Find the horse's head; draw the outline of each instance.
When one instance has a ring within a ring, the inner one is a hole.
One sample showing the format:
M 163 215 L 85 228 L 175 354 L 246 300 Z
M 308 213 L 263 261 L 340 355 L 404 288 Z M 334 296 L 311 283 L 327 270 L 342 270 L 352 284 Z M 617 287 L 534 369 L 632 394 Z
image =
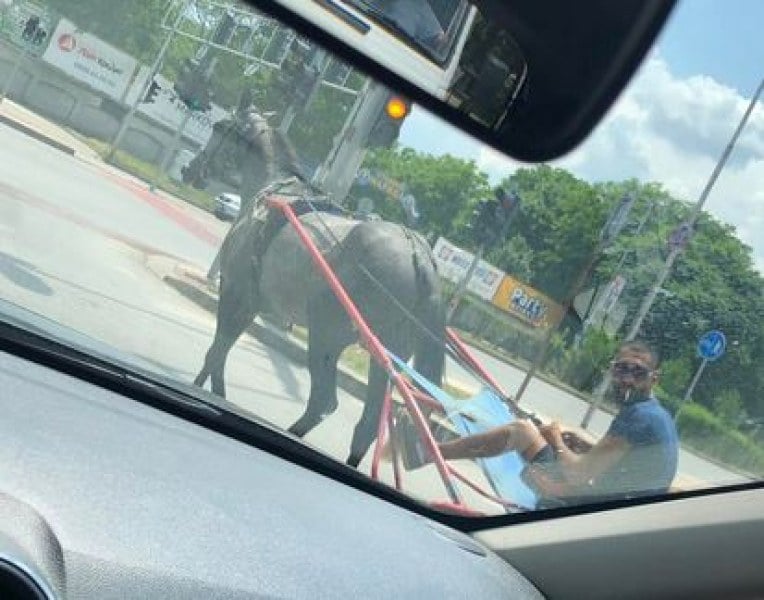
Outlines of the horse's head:
M 296 153 L 285 136 L 268 123 L 269 114 L 263 114 L 251 105 L 238 107 L 233 117 L 221 120 L 213 126 L 213 132 L 205 147 L 182 171 L 183 181 L 201 189 L 206 187 L 208 179 L 214 178 L 239 188 L 241 197 L 254 195 L 274 179 L 288 175 L 303 175 Z
M 234 119 L 226 118 L 214 124 L 212 134 L 207 143 L 202 149 L 181 172 L 183 183 L 189 184 L 198 189 L 203 189 L 207 187 L 209 178 L 230 180 L 231 171 L 238 172 L 239 168 L 236 159 L 231 156 L 232 144 L 236 138 L 235 130 L 236 124 Z

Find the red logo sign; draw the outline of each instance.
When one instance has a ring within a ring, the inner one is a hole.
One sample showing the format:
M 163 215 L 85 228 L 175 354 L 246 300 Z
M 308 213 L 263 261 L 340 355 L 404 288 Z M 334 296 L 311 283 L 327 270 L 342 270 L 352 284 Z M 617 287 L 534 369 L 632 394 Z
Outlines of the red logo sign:
M 74 36 L 70 34 L 62 34 L 58 39 L 58 45 L 61 50 L 65 52 L 70 52 L 74 50 L 77 45 L 76 40 Z

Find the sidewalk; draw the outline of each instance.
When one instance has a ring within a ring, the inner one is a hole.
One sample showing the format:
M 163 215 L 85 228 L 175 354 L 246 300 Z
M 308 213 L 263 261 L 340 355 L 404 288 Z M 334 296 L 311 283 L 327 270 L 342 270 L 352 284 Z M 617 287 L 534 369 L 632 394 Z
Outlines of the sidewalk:
M 78 138 L 70 134 L 66 130 L 7 98 L 0 103 L 0 122 L 16 129 L 48 145 L 68 154 L 90 160 L 101 161 L 96 152 Z

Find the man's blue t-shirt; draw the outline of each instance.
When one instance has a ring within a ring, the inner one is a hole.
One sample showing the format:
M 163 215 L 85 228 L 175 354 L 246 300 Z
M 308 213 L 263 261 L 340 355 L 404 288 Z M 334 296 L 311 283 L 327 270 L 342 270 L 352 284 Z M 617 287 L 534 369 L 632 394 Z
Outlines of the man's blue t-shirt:
M 668 490 L 676 474 L 678 458 L 678 436 L 674 422 L 670 415 L 660 404 L 654 396 L 646 400 L 634 402 L 623 407 L 611 423 L 607 435 L 624 439 L 629 445 L 629 449 L 623 458 L 596 479 L 594 485 L 597 495 L 625 497 L 631 497 L 664 493 Z

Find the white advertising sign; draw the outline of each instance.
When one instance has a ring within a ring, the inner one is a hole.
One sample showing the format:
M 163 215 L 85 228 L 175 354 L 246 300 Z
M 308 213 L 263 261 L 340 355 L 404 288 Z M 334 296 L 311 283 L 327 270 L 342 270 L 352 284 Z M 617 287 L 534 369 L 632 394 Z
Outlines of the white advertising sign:
M 140 101 L 137 111 L 174 130 L 181 124 L 187 113 L 187 109 L 177 98 L 173 90 L 173 82 L 159 74 L 153 79 L 160 87 L 151 102 Z M 212 125 L 228 116 L 227 112 L 218 106 L 213 104 L 210 112 L 192 112 L 184 130 L 184 135 L 202 145 L 206 144 L 212 133 Z M 149 71 L 147 67 L 142 65 L 124 100 L 128 105 L 132 105 L 138 95 L 142 93 Z
M 41 59 L 62 70 L 69 75 L 86 83 L 92 88 L 118 100 L 123 97 L 138 63 L 132 57 L 108 44 L 96 37 L 78 30 L 76 26 L 65 19 L 61 19 L 52 36 L 49 44 Z
M 452 244 L 442 237 L 437 240 L 433 250 L 440 275 L 444 278 L 458 284 L 465 276 L 474 258 L 474 255 Z M 503 272 L 486 262 L 481 260 L 468 284 L 468 290 L 485 300 L 491 302 L 504 276 Z

